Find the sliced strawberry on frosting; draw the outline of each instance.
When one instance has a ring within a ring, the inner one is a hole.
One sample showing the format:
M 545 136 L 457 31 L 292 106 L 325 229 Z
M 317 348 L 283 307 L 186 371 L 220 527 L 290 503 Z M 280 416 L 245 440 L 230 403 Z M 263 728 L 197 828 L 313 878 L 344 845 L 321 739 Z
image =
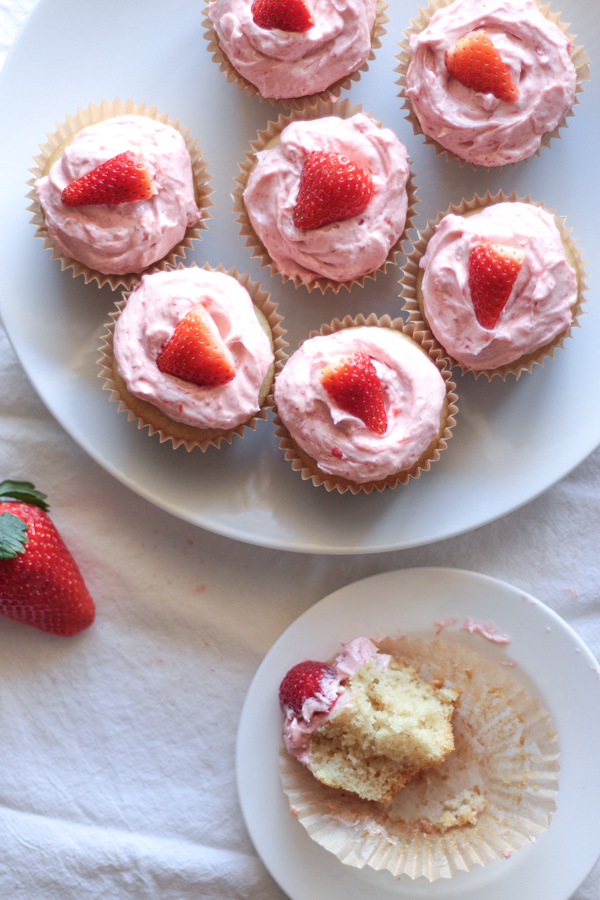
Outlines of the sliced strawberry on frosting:
M 470 33 L 458 41 L 446 52 L 446 67 L 451 76 L 465 86 L 481 93 L 491 93 L 498 99 L 510 102 L 515 101 L 519 95 L 519 90 L 512 80 L 510 72 L 502 57 L 485 31 L 481 29 Z
M 373 183 L 371 177 L 367 172 L 343 155 L 329 152 L 319 151 L 310 154 L 302 170 L 298 194 L 294 214 L 294 223 L 296 227 L 311 230 L 338 221 L 349 219 L 362 213 L 373 195 Z
M 111 205 L 147 199 L 158 192 L 146 168 L 133 151 L 126 151 L 101 164 L 67 186 L 62 193 L 62 203 L 68 206 L 98 205 L 103 204 Z
M 279 692 L 279 700 L 281 708 L 285 713 L 289 709 L 297 716 L 301 715 L 304 702 L 308 699 L 318 698 L 326 699 L 326 704 L 330 709 L 337 695 L 331 690 L 331 683 L 335 678 L 335 673 L 331 666 L 324 663 L 312 660 L 306 660 L 292 667 L 285 675 L 280 685 Z
M 314 20 L 304 0 L 256 0 L 251 7 L 251 12 L 254 23 L 260 27 L 268 30 L 277 29 L 288 32 L 305 32 L 314 26 Z
M 201 304 L 190 310 L 187 314 L 177 325 L 173 334 L 167 342 L 157 359 L 157 366 L 161 372 L 201 386 L 215 386 L 227 384 L 234 378 L 236 373 L 234 361 L 223 341 L 214 322 Z
M 506 245 L 489 243 L 478 243 L 471 248 L 469 256 L 469 287 L 476 318 L 483 328 L 494 329 L 509 297 L 522 265 L 524 253 Z
M 384 394 L 380 379 L 371 358 L 366 353 L 359 352 L 346 356 L 342 356 L 325 366 L 321 372 L 320 379 L 322 386 L 343 410 L 360 419 L 368 428 L 379 434 L 384 434 L 387 429 L 387 417 L 384 401 Z

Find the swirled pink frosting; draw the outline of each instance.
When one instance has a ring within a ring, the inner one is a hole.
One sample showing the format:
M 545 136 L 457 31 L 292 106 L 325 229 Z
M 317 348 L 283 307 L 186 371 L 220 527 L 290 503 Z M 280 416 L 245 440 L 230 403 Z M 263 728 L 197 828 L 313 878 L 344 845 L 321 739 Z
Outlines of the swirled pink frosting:
M 300 120 L 291 123 L 282 131 L 278 145 L 257 153 L 257 162 L 248 179 L 244 200 L 252 226 L 279 270 L 290 277 L 297 276 L 307 284 L 321 276 L 337 281 L 344 281 L 359 277 L 380 267 L 404 230 L 408 202 L 406 188 L 409 172 L 407 150 L 391 130 L 379 128 L 371 119 L 361 113 L 347 119 L 331 116 L 313 120 Z M 375 190 L 363 214 L 312 230 L 296 228 L 293 218 L 302 171 L 308 156 L 315 150 L 343 154 L 370 174 Z
M 284 742 L 288 752 L 305 765 L 310 765 L 310 742 L 313 734 L 335 711 L 353 702 L 351 692 L 346 686 L 347 681 L 364 663 L 374 660 L 384 671 L 388 669 L 391 658 L 389 655 L 380 653 L 375 645 L 368 638 L 360 637 L 342 645 L 342 650 L 332 665 L 333 676 L 323 679 L 320 692 L 315 696 L 307 698 L 304 702 L 299 717 L 289 706 L 284 710 L 285 718 L 283 733 Z
M 543 15 L 534 0 L 455 0 L 450 5 L 437 11 L 423 31 L 410 38 L 411 63 L 406 76 L 406 91 L 424 133 L 464 159 L 479 165 L 497 166 L 518 161 L 531 155 L 539 149 L 543 134 L 554 130 L 572 106 L 575 94 L 576 73 L 570 56 L 571 42 L 556 25 Z M 511 102 L 499 100 L 490 93 L 479 93 L 449 76 L 444 55 L 460 38 L 477 29 L 484 29 L 503 59 L 519 92 L 518 98 Z
M 37 180 L 35 186 L 43 211 L 48 232 L 56 245 L 65 256 L 75 259 L 103 274 L 139 273 L 168 254 L 170 250 L 182 240 L 188 227 L 195 225 L 202 216 L 195 202 L 191 159 L 183 137 L 173 127 L 145 116 L 123 115 L 88 126 L 78 132 L 47 175 Z M 62 203 L 61 194 L 65 187 L 100 164 L 125 151 L 133 151 L 148 170 L 158 192 L 149 199 L 110 205 L 68 207 Z
M 367 61 L 371 48 L 371 34 L 376 14 L 376 0 L 308 0 L 315 26 L 304 32 L 287 32 L 277 29 L 265 29 L 255 24 L 251 12 L 252 0 L 213 0 L 207 8 L 222 48 L 237 71 L 258 88 L 263 97 L 277 99 L 301 97 L 322 91 L 359 68 Z
M 504 202 L 489 206 L 470 216 L 447 215 L 439 223 L 420 262 L 424 273 L 421 287 L 425 316 L 433 334 L 450 355 L 464 366 L 475 370 L 490 369 L 507 364 L 546 345 L 571 325 L 572 310 L 577 298 L 577 276 L 566 258 L 562 240 L 553 216 L 541 208 L 522 202 Z M 498 243 L 520 250 L 525 254 L 510 296 L 494 329 L 484 329 L 477 320 L 470 294 L 468 272 L 470 248 L 479 243 Z
M 200 428 L 233 428 L 245 421 L 259 410 L 259 391 L 274 359 L 271 345 L 255 314 L 251 298 L 244 286 L 229 275 L 193 267 L 144 275 L 116 322 L 114 336 L 114 352 L 118 371 L 132 394 L 155 405 L 173 420 Z M 157 358 L 178 324 L 192 308 L 201 304 L 215 323 L 226 347 L 231 353 L 236 369 L 235 378 L 227 384 L 218 386 L 200 386 L 160 372 L 156 364 Z
M 326 336 L 320 335 L 308 340 L 290 357 L 275 383 L 275 397 L 278 413 L 296 443 L 316 461 L 320 470 L 360 483 L 383 479 L 391 474 L 410 469 L 440 431 L 442 410 L 446 393 L 444 380 L 436 366 L 414 341 L 398 332 L 384 328 L 366 326 L 346 329 Z M 383 436 L 374 432 L 359 419 L 343 410 L 321 385 L 320 374 L 325 365 L 335 359 L 356 352 L 366 353 L 371 358 L 383 387 L 388 426 Z

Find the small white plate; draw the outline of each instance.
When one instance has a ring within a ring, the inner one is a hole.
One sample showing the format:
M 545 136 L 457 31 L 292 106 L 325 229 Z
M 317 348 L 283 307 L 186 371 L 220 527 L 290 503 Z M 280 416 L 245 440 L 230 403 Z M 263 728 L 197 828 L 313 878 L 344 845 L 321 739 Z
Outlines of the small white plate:
M 62 426 L 100 465 L 141 496 L 185 520 L 230 537 L 274 548 L 320 553 L 358 553 L 410 547 L 449 537 L 490 521 L 531 500 L 571 470 L 600 443 L 600 397 L 597 359 L 600 342 L 600 305 L 592 302 L 565 348 L 531 374 L 505 383 L 458 376 L 459 416 L 454 435 L 438 464 L 405 487 L 368 496 L 330 495 L 302 480 L 283 459 L 270 422 L 217 451 L 185 453 L 135 428 L 102 391 L 97 366 L 99 339 L 117 297 L 62 270 L 34 235 L 25 199 L 28 169 L 46 133 L 78 108 L 117 96 L 147 102 L 189 127 L 206 154 L 214 188 L 213 219 L 187 260 L 239 268 L 261 282 L 280 305 L 291 347 L 333 317 L 366 313 L 400 315 L 399 267 L 349 292 L 308 293 L 260 268 L 241 238 L 232 213 L 231 190 L 250 141 L 280 110 L 236 90 L 212 60 L 203 36 L 203 0 L 38 0 L 2 71 L 0 79 L 0 117 L 7 137 L 0 147 L 0 272 L 0 313 L 12 343 L 34 387 Z M 367 73 L 344 95 L 390 127 L 407 146 L 419 187 L 418 228 L 452 202 L 499 189 L 532 197 L 559 211 L 588 255 L 600 244 L 600 183 L 596 158 L 600 135 L 600 83 L 589 83 L 563 137 L 526 163 L 492 172 L 447 162 L 413 134 L 399 100 L 394 67 L 399 42 L 417 8 L 416 0 L 393 0 L 387 32 Z M 562 16 L 582 36 L 591 58 L 600 57 L 600 21 L 596 0 L 562 0 Z
M 243 707 L 237 740 L 237 775 L 240 800 L 246 824 L 257 851 L 273 877 L 292 900 L 383 900 L 389 897 L 472 900 L 568 900 L 593 867 L 600 854 L 600 770 L 593 748 L 600 746 L 600 670 L 592 654 L 572 629 L 543 603 L 515 587 L 480 574 L 453 569 L 417 568 L 380 574 L 342 588 L 316 604 L 290 626 L 269 651 L 255 675 Z M 357 870 L 343 864 L 311 840 L 291 813 L 280 783 L 278 764 L 282 722 L 278 702 L 278 686 L 284 674 L 293 664 L 307 658 L 327 659 L 339 649 L 340 643 L 361 635 L 378 636 L 403 634 L 434 639 L 435 621 L 453 614 L 461 620 L 441 633 L 496 661 L 517 661 L 510 673 L 549 710 L 559 738 L 561 767 L 557 811 L 548 831 L 510 857 L 431 883 L 367 869 Z M 459 629 L 465 618 L 491 622 L 510 637 L 510 644 L 504 647 Z

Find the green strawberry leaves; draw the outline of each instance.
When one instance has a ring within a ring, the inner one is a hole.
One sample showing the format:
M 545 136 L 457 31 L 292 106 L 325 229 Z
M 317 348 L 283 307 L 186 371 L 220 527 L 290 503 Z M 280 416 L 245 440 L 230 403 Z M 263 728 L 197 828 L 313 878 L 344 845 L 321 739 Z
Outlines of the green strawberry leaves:
M 28 525 L 18 517 L 8 512 L 0 515 L 0 559 L 9 559 L 14 558 L 23 552 L 28 541 Z
M 5 480 L 0 483 L 0 498 L 12 499 L 35 505 L 47 512 L 50 506 L 46 503 L 47 495 L 35 489 L 34 485 L 30 482 L 23 481 Z

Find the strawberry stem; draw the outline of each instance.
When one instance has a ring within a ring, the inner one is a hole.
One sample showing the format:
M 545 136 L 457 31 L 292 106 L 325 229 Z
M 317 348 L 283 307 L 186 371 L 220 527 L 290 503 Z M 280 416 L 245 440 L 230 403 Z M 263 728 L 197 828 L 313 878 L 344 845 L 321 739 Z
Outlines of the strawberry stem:
M 14 558 L 25 551 L 25 546 L 28 542 L 28 527 L 26 523 L 18 517 L 8 512 L 0 514 L 0 559 L 9 559 Z
M 47 512 L 50 506 L 46 503 L 47 495 L 35 489 L 34 485 L 30 482 L 9 480 L 5 480 L 0 483 L 0 499 L 12 499 L 35 505 Z

